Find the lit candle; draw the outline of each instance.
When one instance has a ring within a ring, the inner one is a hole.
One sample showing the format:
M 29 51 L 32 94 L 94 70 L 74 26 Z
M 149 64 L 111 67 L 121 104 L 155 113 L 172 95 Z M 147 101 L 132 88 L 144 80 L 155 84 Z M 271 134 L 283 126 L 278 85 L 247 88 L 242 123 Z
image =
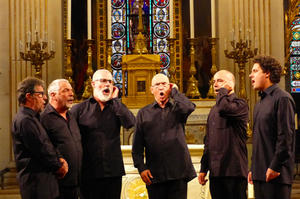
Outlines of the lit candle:
M 169 15 L 170 27 L 170 38 L 173 38 L 173 3 L 174 2 L 170 1 L 169 11 Z
M 107 38 L 110 39 L 111 39 L 111 1 L 107 1 L 107 14 L 108 12 L 107 17 L 108 20 L 107 21 Z
M 29 42 L 30 44 L 31 40 L 31 32 L 29 30 L 27 33 L 27 42 Z
M 225 37 L 224 42 L 224 50 L 227 50 L 227 39 Z
M 216 11 L 215 0 L 211 0 L 211 22 L 212 30 L 211 28 L 212 34 L 212 38 L 215 38 L 216 36 Z
M 92 13 L 90 12 L 92 12 L 91 7 L 91 0 L 88 0 L 87 3 L 87 16 L 88 14 L 87 19 L 87 23 L 88 27 L 86 28 L 88 28 L 87 33 L 87 39 L 90 39 L 88 40 L 92 39 L 91 26 L 92 26 L 91 17 Z
M 68 6 L 67 13 L 67 39 L 71 39 L 71 0 L 68 0 L 67 5 L 68 3 L 67 8 Z
M 194 38 L 194 0 L 190 0 L 190 38 Z

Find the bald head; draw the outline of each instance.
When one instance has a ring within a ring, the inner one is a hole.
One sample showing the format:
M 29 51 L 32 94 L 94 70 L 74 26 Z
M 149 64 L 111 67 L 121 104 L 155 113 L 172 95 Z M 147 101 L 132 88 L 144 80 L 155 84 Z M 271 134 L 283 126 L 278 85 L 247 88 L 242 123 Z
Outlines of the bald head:
M 105 69 L 100 69 L 96 71 L 93 75 L 92 81 L 95 81 L 100 79 L 104 76 L 110 76 L 111 78 L 109 79 L 112 79 L 112 75 L 113 74 L 109 73 L 111 72 Z
M 156 74 L 152 79 L 152 84 L 150 85 L 154 86 L 159 82 L 167 82 L 165 83 L 169 84 L 169 79 L 166 75 L 159 73 L 160 74 Z
M 214 76 L 213 81 L 215 93 L 217 94 L 219 89 L 223 87 L 229 90 L 230 90 L 230 94 L 234 92 L 235 81 L 235 77 L 234 76 L 230 71 L 224 70 L 219 70 Z

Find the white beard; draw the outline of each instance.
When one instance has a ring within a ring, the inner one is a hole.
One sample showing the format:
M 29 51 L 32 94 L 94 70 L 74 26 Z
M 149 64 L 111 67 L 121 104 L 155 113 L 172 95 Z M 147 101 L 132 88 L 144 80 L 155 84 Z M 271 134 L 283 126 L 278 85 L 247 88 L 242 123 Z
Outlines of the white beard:
M 94 91 L 94 95 L 102 102 L 106 102 L 110 100 L 112 95 L 112 92 L 110 88 L 110 92 L 109 95 L 104 95 L 103 92 L 106 88 L 103 88 L 99 90 L 95 92 Z

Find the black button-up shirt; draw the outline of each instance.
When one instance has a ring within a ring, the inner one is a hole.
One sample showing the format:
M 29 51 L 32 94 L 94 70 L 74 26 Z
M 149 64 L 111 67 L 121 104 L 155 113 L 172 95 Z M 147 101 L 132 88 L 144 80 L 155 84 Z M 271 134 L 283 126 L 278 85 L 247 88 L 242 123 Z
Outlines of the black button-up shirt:
M 58 159 L 58 155 L 49 138 L 45 130 L 39 120 L 39 114 L 35 112 L 31 109 L 26 107 L 20 107 L 20 108 L 14 119 L 12 129 L 13 145 L 18 176 L 22 198 L 46 198 L 52 199 L 58 196 L 58 185 L 57 180 L 54 174 L 61 166 L 61 164 Z
M 171 97 L 165 108 L 161 108 L 156 102 L 146 106 L 139 111 L 137 117 L 137 122 L 133 141 L 132 154 L 135 167 L 141 172 L 147 169 L 151 171 L 153 177 L 152 182 L 154 183 L 177 179 L 185 179 L 188 181 L 194 178 L 196 175 L 185 139 L 185 132 L 184 128 L 187 118 L 195 110 L 195 105 L 187 98 L 182 94 L 177 91 L 174 87 L 172 90 Z M 146 160 L 146 164 L 144 161 L 144 150 L 145 148 Z
M 277 84 L 274 84 L 261 93 L 261 100 L 256 103 L 254 110 L 253 137 L 252 170 L 252 179 L 254 180 L 265 181 L 267 168 L 270 168 L 275 171 L 280 172 L 280 176 L 271 181 L 273 182 L 291 184 L 293 180 L 294 157 L 295 143 L 295 103 L 290 94 L 280 89 Z
M 98 102 L 92 97 L 83 102 L 72 107 L 71 111 L 77 120 L 82 138 L 83 154 L 83 168 L 82 166 L 83 174 L 82 178 L 86 179 L 110 177 L 117 177 L 125 174 L 121 149 L 120 144 L 120 129 L 121 125 L 125 128 L 130 128 L 134 126 L 135 122 L 135 118 L 125 105 L 120 102 L 120 100 L 115 98 L 107 102 L 107 103 L 102 111 Z
M 224 88 L 221 88 L 216 98 L 216 105 L 212 107 L 207 120 L 207 129 L 204 141 L 205 146 L 203 155 L 201 161 L 201 171 L 206 173 L 210 170 L 210 177 L 247 177 L 248 172 L 247 153 L 246 143 L 247 137 L 248 106 L 245 100 L 237 97 L 235 93 L 228 95 L 228 90 Z
M 41 123 L 45 128 L 53 144 L 67 162 L 69 168 L 68 172 L 64 178 L 59 180 L 60 185 L 65 186 L 78 186 L 80 177 L 81 170 L 82 156 L 82 149 L 80 131 L 76 121 L 74 117 L 67 111 L 67 120 L 60 115 L 51 105 L 52 104 L 47 104 L 47 105 L 44 111 L 41 115 Z

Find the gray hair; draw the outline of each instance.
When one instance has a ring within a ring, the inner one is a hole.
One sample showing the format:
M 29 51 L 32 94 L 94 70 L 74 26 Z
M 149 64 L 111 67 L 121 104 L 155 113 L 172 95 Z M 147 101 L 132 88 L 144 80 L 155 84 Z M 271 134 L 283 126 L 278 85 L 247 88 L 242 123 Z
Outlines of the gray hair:
M 51 94 L 51 93 L 55 93 L 57 94 L 60 88 L 60 84 L 61 82 L 65 82 L 69 83 L 69 81 L 65 79 L 57 79 L 53 81 L 49 84 L 48 88 L 48 92 L 49 100 L 51 100 L 52 99 Z

